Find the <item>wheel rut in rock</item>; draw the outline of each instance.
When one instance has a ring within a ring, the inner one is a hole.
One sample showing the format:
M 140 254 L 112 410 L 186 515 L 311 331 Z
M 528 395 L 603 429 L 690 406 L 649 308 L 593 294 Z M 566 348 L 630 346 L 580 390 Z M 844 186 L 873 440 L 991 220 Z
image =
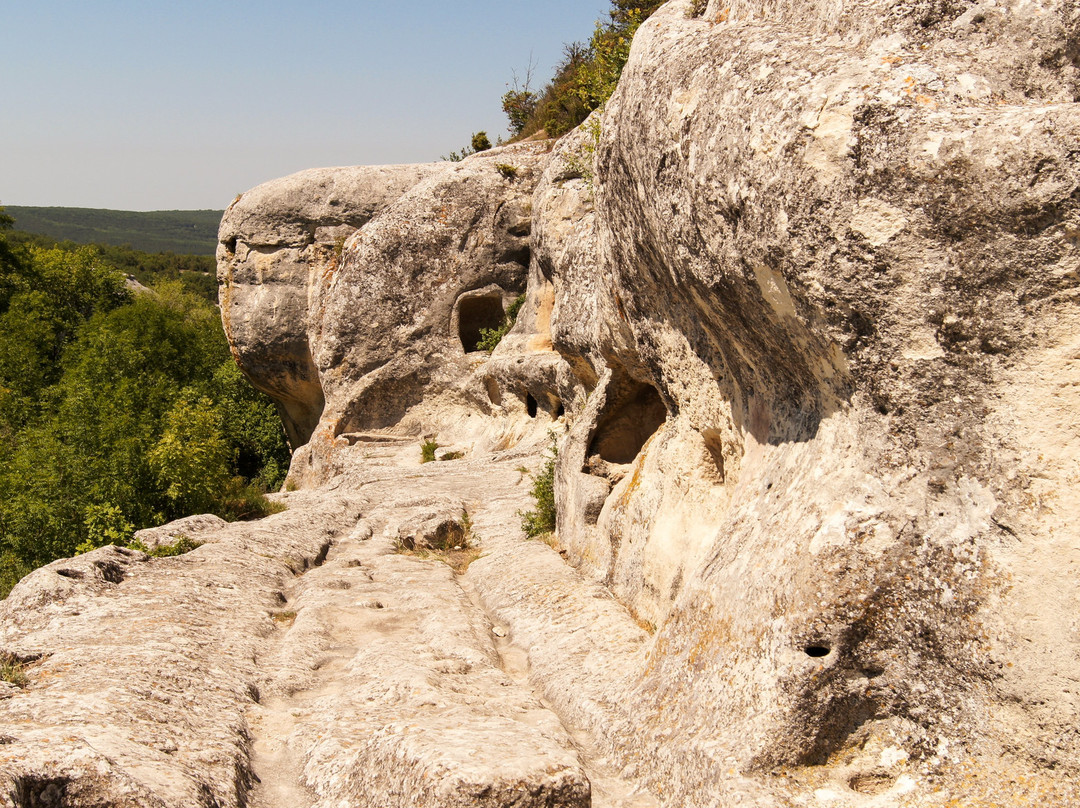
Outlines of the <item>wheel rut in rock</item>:
M 259 703 L 251 706 L 247 716 L 254 735 L 253 764 L 259 780 L 251 795 L 251 808 L 319 808 L 332 805 L 495 806 L 644 806 L 650 803 L 593 799 L 591 780 L 604 780 L 584 758 L 582 748 L 529 685 L 527 671 L 505 663 L 508 647 L 494 631 L 479 602 L 462 588 L 460 578 L 434 554 L 402 554 L 402 537 L 433 521 L 431 507 L 465 511 L 491 531 L 501 524 L 509 534 L 517 529 L 516 511 L 528 504 L 521 474 L 461 463 L 422 469 L 375 448 L 364 479 L 352 482 L 371 506 L 353 531 L 339 538 L 322 565 L 299 576 L 287 591 L 273 647 L 260 663 Z M 480 532 L 481 553 L 489 538 Z

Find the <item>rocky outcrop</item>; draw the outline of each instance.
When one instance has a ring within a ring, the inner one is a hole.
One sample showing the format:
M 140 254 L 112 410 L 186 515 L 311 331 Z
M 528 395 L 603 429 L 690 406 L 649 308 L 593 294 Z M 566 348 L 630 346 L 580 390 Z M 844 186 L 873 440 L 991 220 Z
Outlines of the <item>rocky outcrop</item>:
M 0 650 L 25 670 L 26 687 L 1 690 L 0 800 L 21 808 L 63 798 L 66 804 L 368 805 L 828 806 L 1069 805 L 1080 801 L 1080 700 L 1077 695 L 1080 433 L 1080 246 L 1076 15 L 1066 4 L 805 3 L 668 3 L 638 31 L 627 69 L 606 109 L 557 143 L 519 143 L 438 167 L 332 170 L 268 185 L 226 214 L 219 256 L 226 327 L 242 367 L 281 403 L 295 446 L 288 511 L 257 526 L 207 527 L 206 545 L 176 561 L 108 548 L 34 572 L 1 606 Z M 552 429 L 556 438 L 558 530 L 546 543 L 525 541 L 517 528 Z M 528 295 L 514 328 L 490 355 L 475 343 L 523 289 Z M 333 231 L 319 236 L 312 204 L 340 197 Z M 421 465 L 420 438 L 455 448 Z M 324 190 L 348 176 L 365 177 L 351 196 Z M 155 724 L 159 700 L 173 727 Z
M 488 391 L 478 378 L 468 382 L 481 329 L 498 328 L 510 303 L 525 290 L 530 256 L 531 196 L 550 145 L 528 143 L 485 151 L 462 162 L 412 166 L 317 169 L 267 183 L 240 196 L 226 212 L 220 229 L 218 253 L 223 319 L 237 361 L 255 384 L 276 400 L 294 449 L 309 443 L 306 465 L 318 475 L 335 439 L 345 433 L 402 424 L 416 432 L 436 427 L 429 417 L 405 417 L 422 401 L 440 397 L 440 406 L 423 408 L 425 413 L 455 411 L 454 418 L 490 405 Z M 325 428 L 311 441 L 321 420 Z
M 312 169 L 269 182 L 238 196 L 226 211 L 220 227 L 217 255 L 223 325 L 237 362 L 254 385 L 274 398 L 293 447 L 307 443 L 322 413 L 324 398 L 311 352 L 309 307 L 313 287 L 340 262 L 345 240 L 417 182 L 440 168 L 439 164 Z

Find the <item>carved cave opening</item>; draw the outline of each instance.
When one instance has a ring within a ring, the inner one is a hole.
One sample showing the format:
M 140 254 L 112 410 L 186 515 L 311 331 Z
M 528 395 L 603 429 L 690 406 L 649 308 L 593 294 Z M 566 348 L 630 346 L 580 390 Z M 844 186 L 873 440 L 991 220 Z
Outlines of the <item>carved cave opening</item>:
M 501 294 L 495 293 L 490 295 L 464 298 L 460 300 L 458 311 L 458 329 L 462 347 L 466 353 L 476 351 L 481 340 L 481 329 L 496 329 L 502 324 L 504 317 L 503 303 Z
M 631 463 L 636 457 L 650 437 L 663 425 L 667 417 L 667 409 L 658 391 L 649 384 L 629 382 L 613 395 L 614 385 L 609 393 L 608 405 L 599 419 L 588 453 L 607 463 L 619 465 Z

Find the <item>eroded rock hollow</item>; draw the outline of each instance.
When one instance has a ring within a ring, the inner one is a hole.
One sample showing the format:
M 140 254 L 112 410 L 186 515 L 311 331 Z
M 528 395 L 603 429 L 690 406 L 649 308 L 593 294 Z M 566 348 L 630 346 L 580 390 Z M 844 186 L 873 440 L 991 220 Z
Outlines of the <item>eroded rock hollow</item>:
M 199 549 L 171 560 L 108 547 L 31 573 L 1 606 L 0 649 L 25 668 L 28 686 L 0 690 L 0 804 L 11 806 L 686 806 L 984 806 L 1080 804 L 1080 315 L 1080 108 L 1077 104 L 1078 14 L 1071 3 L 695 3 L 672 0 L 639 29 L 625 73 L 607 107 L 565 138 L 504 146 L 449 165 L 322 169 L 271 182 L 240 196 L 224 216 L 218 258 L 224 324 L 240 368 L 278 402 L 294 451 L 284 513 L 252 525 L 204 524 Z M 557 530 L 547 543 L 523 540 L 519 514 L 554 442 Z M 524 292 L 518 321 L 490 355 L 478 345 Z M 445 460 L 420 463 L 425 439 Z

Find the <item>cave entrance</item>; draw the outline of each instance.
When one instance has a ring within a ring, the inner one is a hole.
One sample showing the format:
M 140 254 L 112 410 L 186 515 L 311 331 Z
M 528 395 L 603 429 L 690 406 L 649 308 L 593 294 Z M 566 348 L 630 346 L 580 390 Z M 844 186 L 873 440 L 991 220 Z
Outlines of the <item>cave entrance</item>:
M 481 340 L 481 329 L 497 329 L 502 325 L 504 318 L 502 296 L 499 292 L 488 295 L 460 299 L 458 311 L 458 331 L 462 346 L 466 353 L 476 351 Z
M 599 420 L 588 454 L 597 456 L 608 463 L 620 465 L 632 463 L 647 441 L 666 422 L 667 410 L 659 393 L 652 385 L 630 381 L 619 389 L 609 388 L 609 405 Z

